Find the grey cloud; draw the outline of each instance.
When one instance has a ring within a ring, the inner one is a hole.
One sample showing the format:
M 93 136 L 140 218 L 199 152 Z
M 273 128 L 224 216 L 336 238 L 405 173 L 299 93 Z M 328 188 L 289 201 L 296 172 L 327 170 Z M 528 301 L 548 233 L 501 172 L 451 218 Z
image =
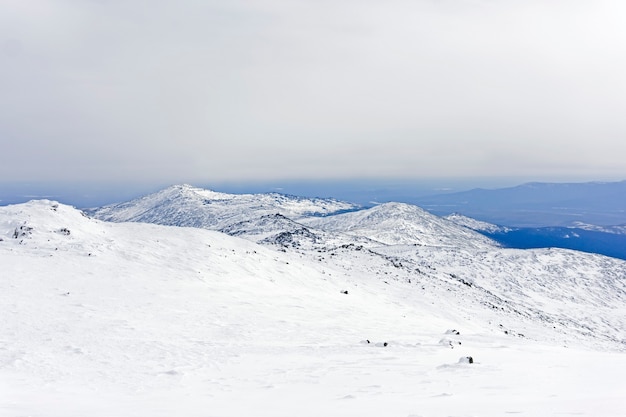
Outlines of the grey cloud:
M 134 177 L 181 180 L 380 176 L 553 175 L 567 176 L 586 171 L 591 176 L 619 178 L 626 174 L 621 155 L 626 154 L 623 115 L 626 109 L 626 32 L 623 28 L 626 6 L 619 2 L 414 1 L 365 2 L 295 1 L 184 1 L 177 2 L 105 1 L 14 2 L 0 6 L 0 139 L 13 155 L 28 155 L 33 164 L 26 170 L 15 165 L 18 158 L 4 156 L 0 171 L 3 178 L 21 180 L 56 175 L 61 179 L 90 176 L 98 179 Z

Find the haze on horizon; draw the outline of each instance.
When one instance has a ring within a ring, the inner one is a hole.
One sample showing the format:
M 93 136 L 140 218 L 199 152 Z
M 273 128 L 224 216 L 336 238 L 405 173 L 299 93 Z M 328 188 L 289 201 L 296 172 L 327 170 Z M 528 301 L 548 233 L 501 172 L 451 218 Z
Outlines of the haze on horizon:
M 186 182 L 199 185 L 222 181 L 325 180 L 365 178 L 486 178 L 618 180 L 626 179 L 626 121 L 626 4 L 618 1 L 494 1 L 480 0 L 358 2 L 247 0 L 182 1 L 178 2 L 33 0 L 3 2 L 0 6 L 0 133 L 3 155 L 0 173 L 3 183 L 37 181 L 138 181 L 168 184 Z

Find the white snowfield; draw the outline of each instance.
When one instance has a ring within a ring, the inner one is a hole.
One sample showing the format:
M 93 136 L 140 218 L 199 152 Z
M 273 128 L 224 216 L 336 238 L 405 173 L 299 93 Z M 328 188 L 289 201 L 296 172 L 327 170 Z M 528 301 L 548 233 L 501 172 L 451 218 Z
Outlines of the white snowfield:
M 264 222 L 256 222 L 253 241 L 206 229 L 135 223 L 111 223 L 89 218 L 76 209 L 52 201 L 42 200 L 0 208 L 0 417 L 223 416 L 626 416 L 626 261 L 565 250 L 505 250 L 478 240 L 454 248 L 448 236 L 441 236 L 443 244 L 390 240 L 369 223 L 349 222 L 348 234 L 337 224 L 322 231 L 310 229 L 315 239 L 303 232 L 292 234 L 293 241 L 257 244 Z M 171 214 L 183 218 L 189 214 L 172 208 Z M 359 227 L 366 235 L 354 235 Z M 397 230 L 416 230 L 411 225 Z

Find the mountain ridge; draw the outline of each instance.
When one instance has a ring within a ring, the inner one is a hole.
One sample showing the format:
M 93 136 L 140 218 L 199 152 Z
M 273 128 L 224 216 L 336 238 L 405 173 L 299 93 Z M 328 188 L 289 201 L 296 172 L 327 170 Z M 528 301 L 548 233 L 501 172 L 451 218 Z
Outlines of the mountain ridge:
M 533 182 L 511 187 L 491 189 L 477 188 L 471 190 L 444 194 L 417 197 L 411 200 L 436 214 L 445 215 L 457 212 L 466 216 L 491 223 L 513 227 L 531 227 L 568 226 L 575 222 L 580 221 L 601 226 L 611 226 L 626 223 L 626 180 L 615 182 L 555 183 Z
M 251 213 L 258 216 L 282 212 L 295 218 L 307 215 L 325 215 L 335 212 L 356 209 L 356 205 L 332 199 L 310 198 L 291 196 L 276 193 L 254 194 L 230 194 L 216 192 L 185 184 L 172 186 L 152 194 L 129 201 L 85 210 L 89 215 L 108 221 L 136 221 L 165 224 L 177 226 L 202 227 L 216 229 L 223 228 L 230 224 L 249 219 Z
M 367 237 L 385 244 L 415 244 L 437 246 L 468 246 L 483 247 L 497 244 L 493 241 L 467 228 L 458 226 L 417 206 L 404 203 L 391 202 L 378 205 L 371 208 L 317 219 L 305 219 L 305 224 L 323 229 L 321 230 L 340 232 Z
M 336 200 L 287 196 L 275 193 L 267 194 L 245 194 L 239 195 L 219 193 L 186 185 L 170 187 L 156 193 L 130 201 L 86 211 L 95 218 L 108 221 L 138 221 L 158 224 L 207 228 L 259 240 L 284 232 L 292 232 L 296 229 L 319 229 L 311 232 L 319 234 L 324 231 L 328 239 L 328 233 L 351 235 L 367 244 L 368 239 L 373 245 L 377 241 L 383 244 L 398 243 L 412 243 L 432 245 L 470 244 L 474 246 L 497 245 L 495 242 L 469 229 L 455 225 L 416 206 L 403 203 L 387 203 L 369 208 L 365 208 Z M 337 244 L 355 243 L 352 237 Z M 361 224 L 361 230 L 356 232 L 349 229 L 356 228 L 356 223 Z

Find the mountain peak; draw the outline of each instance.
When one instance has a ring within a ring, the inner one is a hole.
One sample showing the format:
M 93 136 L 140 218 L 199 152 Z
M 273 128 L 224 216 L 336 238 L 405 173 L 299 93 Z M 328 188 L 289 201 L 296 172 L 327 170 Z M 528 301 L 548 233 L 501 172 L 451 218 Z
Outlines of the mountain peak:
M 388 214 L 399 215 L 404 215 L 408 213 L 433 216 L 428 211 L 418 206 L 411 204 L 399 202 L 385 202 L 372 207 L 372 212 L 384 212 Z
M 228 194 L 200 188 L 185 184 L 171 186 L 158 192 L 124 203 L 111 205 L 88 211 L 92 216 L 104 220 L 119 222 L 134 221 L 179 226 L 198 227 L 219 230 L 233 224 L 250 220 L 265 215 L 278 213 L 295 220 L 304 216 L 323 216 L 342 211 L 351 210 L 359 207 L 353 204 L 330 199 L 296 197 L 273 193 L 261 194 Z
M 327 231 L 340 232 L 363 236 L 386 245 L 411 244 L 434 246 L 478 247 L 482 248 L 497 246 L 495 242 L 478 233 L 432 214 L 421 208 L 411 204 L 391 202 L 378 205 L 368 209 L 319 219 L 307 219 L 304 224 Z
M 177 184 L 169 187 L 156 193 L 157 194 L 170 195 L 168 196 L 178 195 L 182 197 L 192 198 L 217 199 L 223 200 L 232 199 L 234 195 L 225 193 L 217 192 L 212 190 L 196 187 L 189 184 Z

